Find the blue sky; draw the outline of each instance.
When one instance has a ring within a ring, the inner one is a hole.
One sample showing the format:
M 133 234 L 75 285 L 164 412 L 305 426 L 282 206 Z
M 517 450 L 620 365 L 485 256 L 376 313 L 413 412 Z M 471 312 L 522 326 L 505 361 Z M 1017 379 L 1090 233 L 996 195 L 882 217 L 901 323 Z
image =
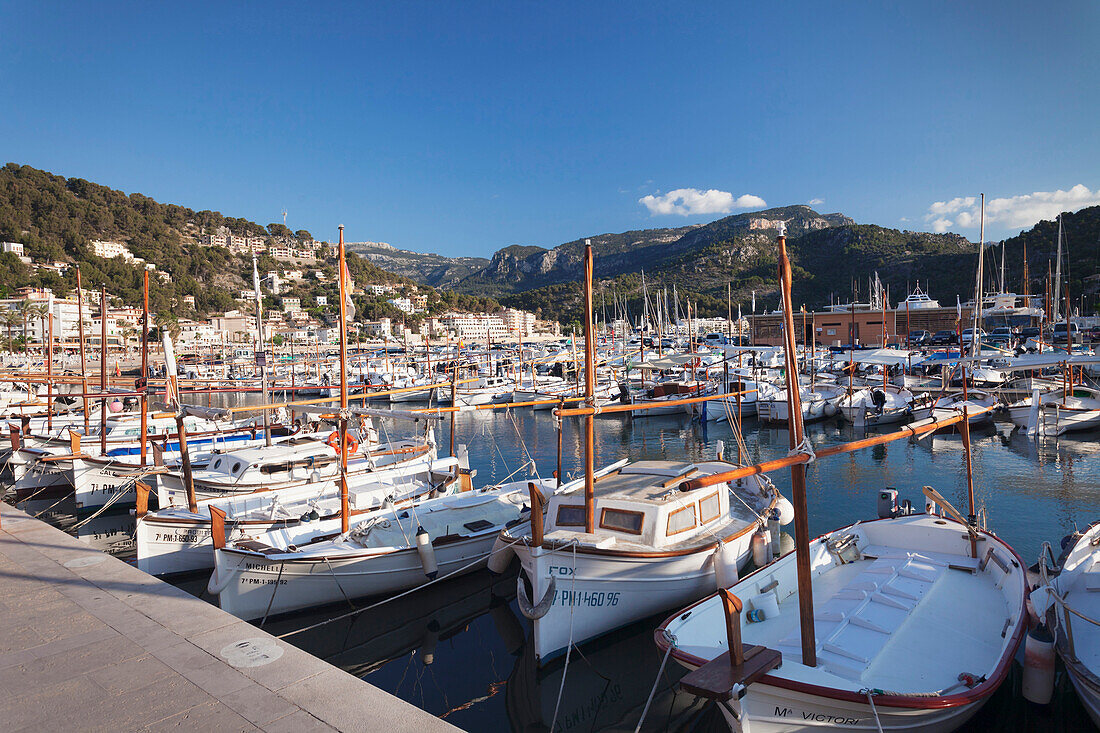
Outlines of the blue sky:
M 814 208 L 892 227 L 977 234 L 973 197 L 984 191 L 992 201 L 986 234 L 999 239 L 1061 209 L 1100 203 L 1100 4 L 1095 2 L 793 3 L 314 3 L 19 3 L 0 0 L 0 157 L 195 208 L 266 222 L 281 221 L 331 239 L 342 222 L 350 241 L 376 240 L 419 251 L 487 256 L 507 244 L 555 245 L 587 234 L 703 222 L 748 209 L 821 200 Z

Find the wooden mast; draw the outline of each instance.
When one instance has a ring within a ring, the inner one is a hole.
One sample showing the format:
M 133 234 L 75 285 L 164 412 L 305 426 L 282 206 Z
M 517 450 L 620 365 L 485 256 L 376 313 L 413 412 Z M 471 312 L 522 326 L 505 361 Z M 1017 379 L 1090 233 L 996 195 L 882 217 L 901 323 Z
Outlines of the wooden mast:
M 48 334 L 49 342 L 46 351 L 47 411 L 47 430 L 52 435 L 53 419 L 53 390 L 52 370 L 53 352 L 53 314 L 52 309 L 47 313 L 48 327 Z
M 100 381 L 100 391 L 104 395 L 100 400 L 101 413 L 100 430 L 101 454 L 106 456 L 107 450 L 106 440 L 107 426 L 107 406 L 106 402 L 107 382 L 107 302 L 105 285 L 101 290 L 101 358 Z
M 595 350 L 594 335 L 592 331 L 593 302 L 592 295 L 593 267 L 593 253 L 590 239 L 586 239 L 584 261 L 584 306 L 585 324 L 584 328 L 585 348 L 585 404 L 588 409 L 594 408 L 594 378 Z M 585 530 L 589 535 L 595 531 L 594 463 L 594 418 L 591 411 L 585 417 L 584 469 L 585 475 Z
M 87 396 L 88 392 L 88 385 L 85 354 L 85 342 L 83 318 L 83 295 L 80 268 L 76 267 L 78 299 L 78 317 L 79 351 L 81 366 L 81 379 L 83 396 L 82 400 L 85 435 L 90 434 L 90 427 L 89 404 Z
M 339 430 L 340 460 L 340 493 L 341 533 L 347 533 L 349 529 L 349 496 L 347 480 L 347 418 L 348 400 L 346 360 L 347 355 L 346 273 L 345 248 L 343 237 L 344 226 L 340 224 L 338 245 L 339 257 L 339 276 L 340 280 L 339 295 L 340 299 L 339 310 L 340 379 L 340 418 L 338 422 Z
M 791 465 L 792 490 L 795 519 L 795 532 L 797 583 L 799 597 L 802 663 L 810 667 L 816 667 L 816 646 L 813 610 L 812 583 L 804 464 Z M 792 451 L 804 441 L 803 420 L 796 367 L 796 357 L 791 293 L 792 281 L 791 270 L 786 248 L 785 228 L 781 226 L 778 239 L 779 253 L 779 274 L 784 326 L 788 412 L 789 441 Z
M 142 391 L 140 399 L 140 408 L 141 412 L 140 423 L 140 465 L 145 466 L 147 462 L 147 431 L 148 409 L 147 398 L 148 360 L 148 337 L 149 333 L 148 322 L 149 310 L 148 306 L 149 298 L 149 272 L 145 269 L 143 280 L 143 301 L 141 377 L 140 382 Z

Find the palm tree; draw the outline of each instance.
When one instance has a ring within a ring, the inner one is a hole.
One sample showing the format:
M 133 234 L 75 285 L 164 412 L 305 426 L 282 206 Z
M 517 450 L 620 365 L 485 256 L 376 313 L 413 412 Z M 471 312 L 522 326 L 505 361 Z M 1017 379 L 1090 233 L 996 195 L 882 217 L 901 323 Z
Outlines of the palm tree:
M 12 330 L 13 326 L 17 325 L 22 321 L 22 317 L 18 311 L 14 309 L 10 309 L 3 312 L 2 316 L 0 316 L 0 322 L 7 326 L 8 338 L 8 349 L 9 353 L 14 353 L 13 345 Z

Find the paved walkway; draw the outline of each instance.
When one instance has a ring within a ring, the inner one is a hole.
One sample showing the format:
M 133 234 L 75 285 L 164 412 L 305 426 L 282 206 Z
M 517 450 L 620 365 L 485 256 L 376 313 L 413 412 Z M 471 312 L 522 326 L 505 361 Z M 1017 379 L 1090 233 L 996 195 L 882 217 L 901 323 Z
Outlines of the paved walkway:
M 116 731 L 257 731 L 299 733 L 330 731 L 434 732 L 458 730 L 445 722 L 115 558 L 93 550 L 75 538 L 0 502 L 0 729 L 6 732 L 47 730 Z

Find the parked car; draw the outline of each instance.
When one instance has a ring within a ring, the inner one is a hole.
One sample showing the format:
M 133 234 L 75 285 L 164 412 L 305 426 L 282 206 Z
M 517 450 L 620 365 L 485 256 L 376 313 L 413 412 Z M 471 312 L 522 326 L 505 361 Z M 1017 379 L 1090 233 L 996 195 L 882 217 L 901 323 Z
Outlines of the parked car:
M 728 339 L 724 334 L 718 333 L 708 333 L 704 340 L 704 345 L 708 347 L 713 347 L 728 344 Z
M 969 345 L 973 340 L 975 336 L 975 329 L 967 328 L 962 331 L 961 336 L 961 345 Z M 988 338 L 988 334 L 982 329 L 980 327 L 977 331 L 977 337 L 980 343 Z
M 926 330 L 914 330 L 909 333 L 907 341 L 909 346 L 922 346 L 930 344 L 932 339 L 932 334 Z
M 1080 343 L 1082 339 L 1080 327 L 1075 323 L 1068 323 L 1063 322 L 1054 324 L 1053 329 L 1052 339 L 1054 343 L 1062 343 L 1067 342 L 1067 334 L 1071 334 L 1075 343 Z
M 950 345 L 957 342 L 955 331 L 945 330 L 940 330 L 933 335 L 930 343 L 933 345 Z
M 1012 328 L 1006 326 L 994 328 L 986 340 L 989 343 L 1001 345 L 1008 347 L 1012 345 L 1015 340 L 1015 335 Z

